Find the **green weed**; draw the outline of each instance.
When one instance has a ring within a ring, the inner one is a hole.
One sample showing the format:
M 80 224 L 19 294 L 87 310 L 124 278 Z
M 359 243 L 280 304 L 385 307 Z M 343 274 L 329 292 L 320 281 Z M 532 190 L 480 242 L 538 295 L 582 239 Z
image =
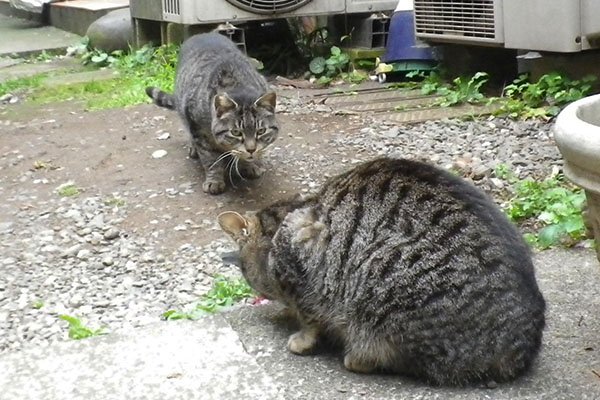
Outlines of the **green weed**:
M 515 79 L 512 84 L 505 87 L 503 91 L 503 105 L 497 114 L 504 114 L 513 119 L 548 118 L 557 115 L 563 105 L 587 96 L 593 88 L 592 84 L 598 79 L 594 76 L 589 75 L 580 80 L 572 80 L 556 72 L 544 75 L 535 83 L 529 82 L 529 76 L 524 74 Z
M 72 184 L 67 184 L 60 187 L 59 187 L 57 191 L 60 196 L 65 197 L 73 197 L 78 195 L 82 192 L 81 191 L 76 185 Z
M 433 70 L 431 71 L 412 71 L 406 74 L 408 81 L 390 84 L 387 88 L 394 89 L 420 89 L 424 95 L 437 95 L 442 98 L 436 101 L 432 105 L 436 106 L 447 107 L 467 103 L 479 103 L 485 98 L 481 91 L 484 85 L 488 82 L 489 78 L 488 74 L 484 72 L 478 72 L 470 78 L 463 78 L 459 77 L 453 80 L 451 84 L 446 83 L 440 72 Z
M 514 193 L 505 210 L 510 219 L 533 229 L 535 233 L 526 233 L 525 237 L 529 243 L 544 249 L 557 244 L 571 246 L 587 238 L 587 231 L 582 213 L 585 207 L 586 200 L 584 191 L 566 181 L 563 175 L 558 174 L 541 181 L 517 179 L 506 166 L 502 165 L 496 168 L 495 174 L 497 178 L 505 179 L 512 184 Z
M 110 206 L 115 206 L 120 207 L 125 205 L 126 203 L 127 202 L 123 199 L 118 197 L 110 197 L 105 199 L 104 200 L 104 204 Z
M 103 328 L 92 330 L 84 326 L 82 321 L 78 318 L 66 315 L 59 315 L 59 318 L 64 320 L 68 322 L 69 326 L 69 338 L 76 340 L 82 339 L 95 336 L 106 334 Z
M 32 101 L 43 104 L 68 100 L 80 100 L 85 101 L 87 109 L 92 110 L 110 108 L 123 107 L 151 101 L 145 93 L 146 86 L 156 86 L 168 92 L 173 91 L 174 77 L 178 52 L 178 47 L 174 45 L 166 45 L 158 48 L 144 47 L 138 50 L 127 53 L 120 51 L 113 52 L 110 56 L 95 58 L 88 56 L 88 54 L 99 54 L 87 52 L 82 56 L 82 62 L 98 66 L 109 65 L 117 72 L 115 79 L 68 85 L 62 85 L 46 89 L 31 96 Z
M 437 87 L 435 93 L 436 93 L 444 97 L 437 104 L 443 107 L 447 107 L 465 103 L 479 103 L 485 96 L 481 93 L 481 89 L 485 83 L 489 80 L 489 75 L 484 72 L 477 72 L 474 76 L 467 80 L 459 77 L 453 80 L 453 84 L 449 87 Z
M 60 168 L 61 167 L 57 166 L 50 161 L 43 161 L 35 160 L 33 164 L 33 169 L 36 170 L 55 170 Z
M 309 68 L 310 72 L 318 76 L 324 76 L 327 78 L 333 78 L 342 74 L 345 73 L 349 65 L 350 57 L 337 46 L 331 46 L 330 51 L 331 55 L 327 58 L 319 56 L 314 58 L 310 61 Z
M 53 55 L 43 50 L 41 53 L 31 57 L 30 59 L 33 61 L 43 62 L 51 60 L 53 57 Z
M 32 308 L 37 309 L 41 309 L 44 305 L 43 301 L 37 300 L 32 303 Z
M 236 279 L 220 276 L 216 276 L 212 287 L 199 301 L 194 304 L 194 308 L 188 312 L 172 310 L 166 312 L 162 315 L 166 320 L 187 319 L 194 320 L 207 312 L 215 312 L 225 307 L 229 307 L 241 300 L 255 295 L 252 290 L 243 278 Z
M 436 94 L 441 88 L 445 86 L 445 83 L 441 75 L 438 71 L 434 70 L 428 72 L 415 70 L 416 71 L 411 71 L 406 74 L 406 78 L 411 79 L 411 81 L 402 82 L 407 84 L 413 88 L 420 88 L 422 93 L 425 95 Z M 420 81 L 414 81 L 415 79 Z
M 39 74 L 30 77 L 26 77 L 9 80 L 4 82 L 0 83 L 0 96 L 17 91 L 28 89 L 34 89 L 39 87 L 43 81 L 47 76 L 47 74 Z

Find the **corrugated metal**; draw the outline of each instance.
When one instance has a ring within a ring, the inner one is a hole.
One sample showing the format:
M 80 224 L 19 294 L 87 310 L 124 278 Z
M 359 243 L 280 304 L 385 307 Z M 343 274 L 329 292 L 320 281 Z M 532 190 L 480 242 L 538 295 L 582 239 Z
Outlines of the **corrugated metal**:
M 414 0 L 416 35 L 425 37 L 445 39 L 454 38 L 462 38 L 472 41 L 485 41 L 496 42 L 502 39 L 498 37 L 497 22 L 498 15 L 494 0 Z
M 163 0 L 163 13 L 171 15 L 177 15 L 177 16 L 181 15 L 180 6 L 179 0 Z

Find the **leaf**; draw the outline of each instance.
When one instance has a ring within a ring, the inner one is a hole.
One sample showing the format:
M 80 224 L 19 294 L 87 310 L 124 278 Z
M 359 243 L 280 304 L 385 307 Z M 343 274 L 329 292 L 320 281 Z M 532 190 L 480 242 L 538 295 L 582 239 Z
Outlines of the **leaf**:
M 102 53 L 92 56 L 91 61 L 95 63 L 101 63 L 108 59 L 108 54 L 104 53 Z
M 315 82 L 320 85 L 325 86 L 332 82 L 333 79 L 329 77 L 325 76 L 322 76 Z
M 523 236 L 526 241 L 529 245 L 533 245 L 537 244 L 538 239 L 537 238 L 534 234 L 529 233 L 525 233 Z
M 330 50 L 331 54 L 334 56 L 339 56 L 341 54 L 341 50 L 340 48 L 336 46 L 332 46 Z
M 556 243 L 559 238 L 565 233 L 564 226 L 557 224 L 553 224 L 555 225 L 550 225 L 544 228 L 539 232 L 538 237 L 538 242 L 540 246 L 545 249 Z
M 77 318 L 71 316 L 65 315 L 59 315 L 59 318 L 64 320 L 68 322 L 70 327 L 75 327 L 75 328 L 83 326 L 82 325 L 82 321 Z
M 309 67 L 310 71 L 314 74 L 318 75 L 322 74 L 325 70 L 326 66 L 326 60 L 322 57 L 317 57 L 310 61 Z
M 586 202 L 586 198 L 584 194 L 580 192 L 573 196 L 570 200 L 570 201 L 574 208 L 581 210 L 584 208 Z
M 580 215 L 573 216 L 566 220 L 563 224 L 563 226 L 567 233 L 571 234 L 575 232 L 579 232 L 583 230 L 585 230 L 585 224 L 582 216 L 579 214 Z
M 553 224 L 558 222 L 558 217 L 552 212 L 547 211 L 543 211 L 543 212 L 539 214 L 538 219 L 546 223 L 547 224 Z

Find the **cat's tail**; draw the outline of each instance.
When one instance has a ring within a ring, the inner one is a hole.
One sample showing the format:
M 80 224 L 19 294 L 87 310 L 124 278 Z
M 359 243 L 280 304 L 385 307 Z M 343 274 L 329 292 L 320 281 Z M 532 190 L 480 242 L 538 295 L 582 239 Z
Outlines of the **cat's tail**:
M 174 96 L 163 91 L 158 88 L 149 86 L 151 87 L 146 87 L 146 91 L 147 95 L 151 98 L 156 105 L 166 108 L 171 109 L 175 109 L 175 98 Z

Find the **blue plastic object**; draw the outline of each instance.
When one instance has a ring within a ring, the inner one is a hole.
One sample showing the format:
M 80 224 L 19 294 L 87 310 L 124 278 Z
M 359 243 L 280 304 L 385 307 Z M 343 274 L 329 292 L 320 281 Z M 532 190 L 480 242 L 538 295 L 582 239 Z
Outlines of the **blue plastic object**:
M 391 21 L 386 48 L 386 52 L 382 59 L 383 62 L 392 64 L 398 62 L 414 61 L 429 62 L 433 63 L 435 60 L 431 47 L 424 43 L 416 42 L 414 26 L 414 11 L 400 11 L 393 14 Z

